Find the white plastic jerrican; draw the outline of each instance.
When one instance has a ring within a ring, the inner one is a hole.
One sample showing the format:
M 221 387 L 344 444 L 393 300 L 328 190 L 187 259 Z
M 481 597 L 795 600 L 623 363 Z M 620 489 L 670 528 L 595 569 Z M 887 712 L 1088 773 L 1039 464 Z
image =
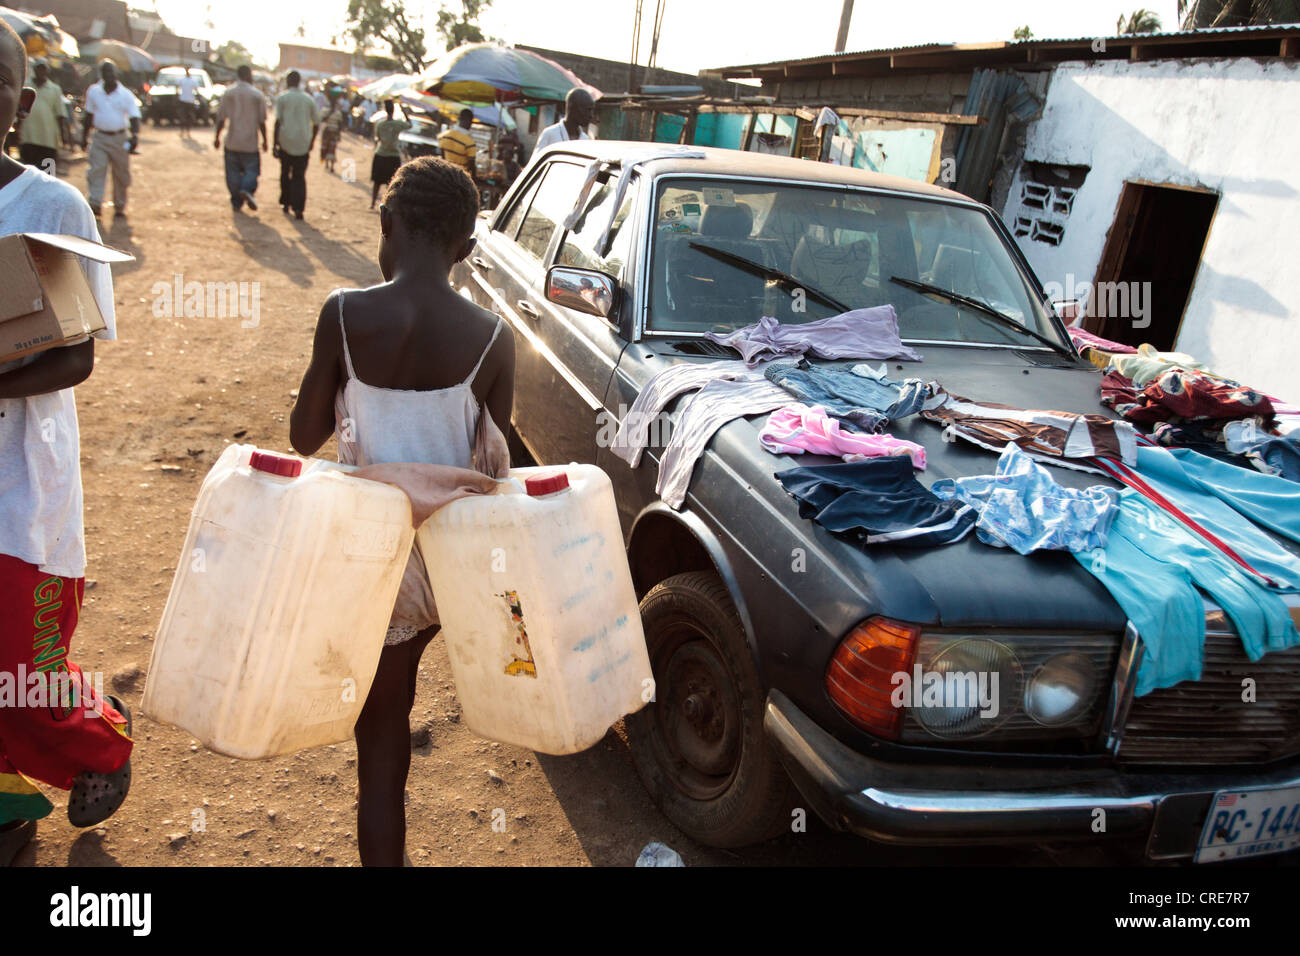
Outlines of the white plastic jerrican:
M 141 708 L 152 717 L 178 726 L 215 751 L 239 758 L 263 758 L 350 739 L 376 671 L 384 637 L 413 540 L 409 499 L 395 487 L 348 476 L 349 467 L 321 460 L 272 455 L 269 466 L 291 471 L 299 461 L 302 473 L 292 478 L 250 467 L 256 448 L 250 445 L 228 446 L 202 484 L 155 642 Z
M 468 727 L 480 736 L 551 754 L 576 753 L 598 742 L 618 719 L 643 707 L 653 696 L 652 673 L 609 477 L 595 465 L 571 464 L 562 468 L 516 468 L 495 494 L 462 498 L 437 511 L 417 532 L 439 613 L 457 690 Z M 561 473 L 567 476 L 568 488 L 540 496 L 528 495 L 524 484 L 527 478 Z

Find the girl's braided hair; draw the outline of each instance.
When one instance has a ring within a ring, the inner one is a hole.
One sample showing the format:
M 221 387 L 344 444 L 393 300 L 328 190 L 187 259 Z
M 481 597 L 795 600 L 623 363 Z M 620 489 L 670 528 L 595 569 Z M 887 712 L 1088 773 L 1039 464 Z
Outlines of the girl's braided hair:
M 393 214 L 398 215 L 409 229 L 427 237 L 444 249 L 452 249 L 472 235 L 479 206 L 479 197 L 473 182 L 462 168 L 437 157 L 420 157 L 403 164 L 392 177 L 383 203 Z

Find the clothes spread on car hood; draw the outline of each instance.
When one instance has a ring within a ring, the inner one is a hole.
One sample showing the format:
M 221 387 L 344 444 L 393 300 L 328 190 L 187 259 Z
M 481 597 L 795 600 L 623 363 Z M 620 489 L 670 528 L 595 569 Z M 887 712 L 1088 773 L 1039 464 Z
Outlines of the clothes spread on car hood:
M 812 365 L 802 358 L 797 364 L 773 364 L 767 366 L 765 373 L 768 380 L 788 391 L 804 404 L 822 406 L 830 414 L 864 432 L 881 432 L 889 422 L 899 420 L 941 400 L 934 398 L 934 386 L 915 378 L 899 383 L 887 379 L 883 367 L 878 370 L 864 364 L 855 366 L 851 371 Z
M 684 502 L 695 464 L 708 442 L 720 427 L 735 418 L 768 412 L 789 402 L 789 394 L 766 380 L 761 371 L 748 369 L 740 362 L 679 363 L 655 375 L 642 389 L 624 418 L 611 446 L 612 452 L 633 467 L 638 467 L 642 451 L 651 438 L 661 437 L 665 422 L 661 412 L 671 400 L 687 392 L 696 391 L 671 417 L 671 435 L 660 462 L 656 490 L 665 503 L 676 510 Z
M 987 449 L 999 452 L 1012 441 L 1033 458 L 1046 463 L 1086 471 L 1098 471 L 1092 461 L 1096 457 L 1115 458 L 1131 465 L 1135 460 L 1138 439 L 1131 424 L 1114 420 L 1099 414 L 1079 414 L 1059 411 L 1023 409 L 990 402 L 978 402 L 945 392 L 941 387 L 937 393 L 943 403 L 921 409 L 920 416 L 951 429 L 951 433 Z
M 1116 370 L 1108 371 L 1102 382 L 1102 404 L 1110 407 L 1129 421 L 1147 425 L 1170 420 L 1232 420 L 1255 417 L 1271 420 L 1274 413 L 1272 402 L 1266 395 L 1233 381 L 1199 372 L 1174 367 L 1166 370 L 1140 388 Z
M 1235 626 L 1249 660 L 1258 660 L 1264 653 L 1296 646 L 1300 641 L 1288 609 L 1281 598 L 1235 564 L 1224 553 L 1174 519 L 1152 501 L 1133 489 L 1125 489 L 1119 495 L 1119 513 L 1112 524 L 1105 549 L 1075 553 L 1076 560 L 1104 585 L 1139 632 L 1145 648 L 1134 692 L 1139 695 L 1201 677 L 1205 630 L 1205 608 L 1202 591 L 1221 606 Z
M 1135 469 L 1116 462 L 1098 461 L 1105 473 L 1131 487 L 1229 559 L 1237 567 L 1260 582 L 1280 589 L 1300 592 L 1300 559 L 1270 538 L 1261 527 L 1300 543 L 1300 485 L 1214 459 L 1190 450 L 1140 447 Z
M 959 500 L 941 500 L 916 480 L 910 459 L 899 455 L 848 463 L 794 468 L 774 474 L 787 492 L 798 502 L 799 515 L 862 544 L 891 543 L 901 545 L 928 546 L 952 543 L 964 538 L 976 521 L 976 511 L 969 505 Z
M 1134 354 L 1118 354 L 1112 356 L 1110 366 L 1139 387 L 1143 387 L 1171 368 L 1196 371 L 1209 372 L 1207 368 L 1192 356 L 1184 353 L 1160 352 L 1149 344 L 1142 344 Z
M 916 469 L 926 468 L 926 450 L 918 444 L 883 434 L 865 434 L 845 429 L 820 406 L 811 406 L 795 403 L 779 408 L 771 414 L 759 434 L 759 441 L 766 450 L 775 454 L 801 454 L 806 453 L 839 457 L 848 462 L 887 455 L 907 455 Z
M 1080 349 L 1095 349 L 1114 354 L 1134 354 L 1138 351 L 1134 347 L 1100 337 L 1078 326 L 1068 326 L 1066 330 L 1075 346 Z
M 1034 461 L 1013 443 L 1007 443 L 999 460 L 995 474 L 936 481 L 930 489 L 940 499 L 958 499 L 972 506 L 980 514 L 975 529 L 980 540 L 993 546 L 1010 548 L 1021 554 L 1048 549 L 1076 552 L 1105 547 L 1108 531 L 1116 513 L 1117 491 L 1099 485 L 1080 490 L 1064 487 L 1054 480 L 1045 468 Z
M 674 398 L 687 392 L 697 391 L 713 380 L 764 382 L 763 370 L 750 369 L 741 361 L 706 361 L 702 362 L 680 362 L 658 373 L 645 384 L 623 418 L 611 444 L 611 451 L 634 468 L 638 466 L 641 454 L 654 429 L 663 425 L 659 415 Z
M 772 317 L 761 317 L 757 323 L 730 333 L 705 332 L 705 337 L 714 342 L 735 349 L 750 367 L 765 359 L 808 354 L 825 359 L 867 359 L 874 360 L 894 358 L 921 361 L 921 355 L 903 344 L 899 335 L 897 314 L 891 304 L 853 310 L 818 321 L 802 324 L 784 324 Z

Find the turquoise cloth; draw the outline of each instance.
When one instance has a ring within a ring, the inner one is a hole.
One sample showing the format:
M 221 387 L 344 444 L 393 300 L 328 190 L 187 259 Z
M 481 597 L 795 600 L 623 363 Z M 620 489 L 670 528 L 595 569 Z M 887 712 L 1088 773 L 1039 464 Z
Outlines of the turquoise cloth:
M 1240 636 L 1247 656 L 1254 662 L 1266 653 L 1300 645 L 1300 638 L 1283 599 L 1237 566 L 1228 557 L 1133 489 L 1120 492 L 1119 513 L 1112 524 L 1105 549 L 1076 553 L 1074 557 L 1106 587 L 1141 635 L 1145 649 L 1135 692 L 1138 696 L 1188 680 L 1201 678 L 1205 627 L 1202 590 L 1224 609 Z

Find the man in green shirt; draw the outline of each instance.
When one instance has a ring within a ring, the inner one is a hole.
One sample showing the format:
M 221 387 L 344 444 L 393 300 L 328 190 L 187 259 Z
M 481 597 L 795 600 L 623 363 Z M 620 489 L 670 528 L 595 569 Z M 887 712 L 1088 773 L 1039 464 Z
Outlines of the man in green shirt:
M 387 185 L 401 163 L 399 140 L 400 134 L 412 126 L 411 122 L 394 118 L 394 101 L 390 99 L 384 101 L 386 117 L 374 125 L 374 134 L 376 143 L 372 163 L 372 197 L 370 209 L 374 209 L 378 194 L 381 185 Z
M 67 138 L 67 120 L 62 88 L 48 78 L 48 66 L 44 60 L 36 60 L 34 68 L 34 84 L 36 95 L 31 111 L 22 123 L 21 134 L 20 158 L 23 163 L 36 167 L 52 176 L 56 174 L 57 151 L 59 143 Z
M 280 203 L 286 214 L 291 209 L 297 219 L 302 220 L 306 199 L 305 171 L 320 123 L 319 110 L 313 98 L 299 88 L 301 78 L 298 71 L 291 71 L 286 78 L 287 90 L 276 98 L 274 132 L 275 154 L 281 163 L 280 190 Z

